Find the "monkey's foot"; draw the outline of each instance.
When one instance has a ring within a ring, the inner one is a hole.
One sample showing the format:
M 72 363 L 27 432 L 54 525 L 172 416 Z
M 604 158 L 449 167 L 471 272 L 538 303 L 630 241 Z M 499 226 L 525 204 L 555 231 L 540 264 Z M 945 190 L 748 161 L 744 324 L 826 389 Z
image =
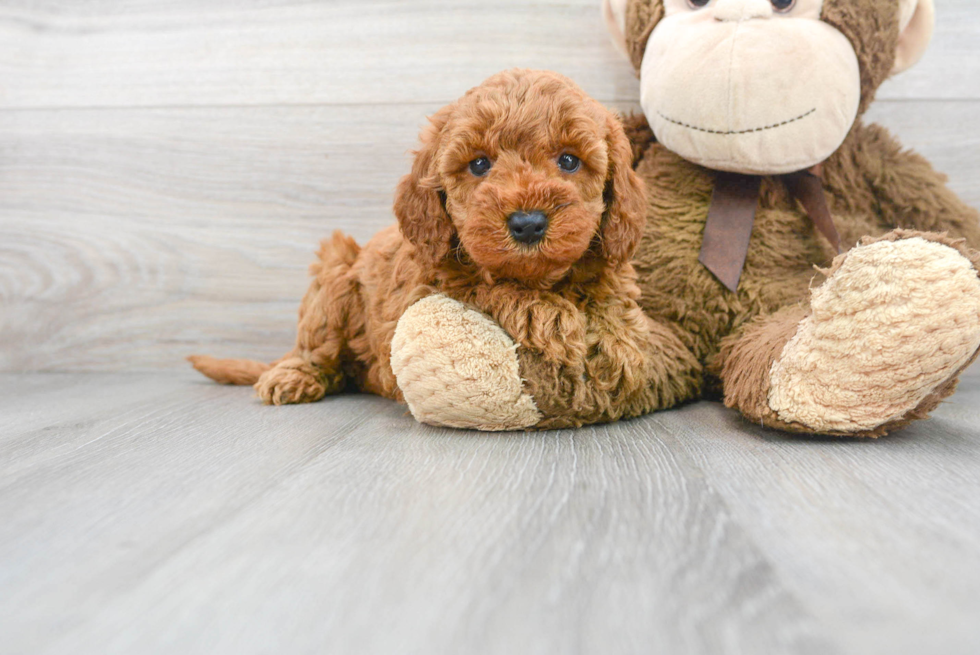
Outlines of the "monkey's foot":
M 316 402 L 330 391 L 335 391 L 342 381 L 340 376 L 332 380 L 328 379 L 303 358 L 293 357 L 282 361 L 262 374 L 253 387 L 264 403 L 277 405 Z
M 784 423 L 804 426 L 813 432 L 862 436 L 877 436 L 926 415 L 954 391 L 959 374 L 976 358 L 980 347 L 980 254 L 943 235 L 897 230 L 879 239 L 868 240 L 835 260 L 825 283 L 812 292 L 811 310 L 770 368 L 769 407 Z
M 531 396 L 523 391 L 515 343 L 494 321 L 481 313 L 443 295 L 432 295 L 419 301 L 410 307 L 400 319 L 392 341 L 391 364 L 399 386 L 413 416 L 420 422 L 434 425 L 490 431 L 516 430 L 534 426 L 542 418 Z

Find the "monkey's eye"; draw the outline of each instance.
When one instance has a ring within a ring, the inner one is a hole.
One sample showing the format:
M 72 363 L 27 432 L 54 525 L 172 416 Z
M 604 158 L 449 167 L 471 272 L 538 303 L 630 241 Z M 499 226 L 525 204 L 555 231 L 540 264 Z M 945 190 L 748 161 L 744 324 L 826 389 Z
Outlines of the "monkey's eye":
M 492 163 L 489 158 L 485 157 L 479 157 L 473 160 L 469 164 L 469 169 L 472 174 L 477 177 L 481 177 L 487 174 L 492 167 Z
M 705 7 L 709 4 L 710 0 L 687 0 L 688 4 L 693 8 L 698 9 Z
M 790 11 L 796 4 L 796 0 L 771 0 L 773 7 L 777 12 L 784 13 Z
M 559 168 L 566 173 L 574 173 L 580 168 L 581 162 L 579 158 L 570 154 L 566 153 L 559 156 L 557 161 Z

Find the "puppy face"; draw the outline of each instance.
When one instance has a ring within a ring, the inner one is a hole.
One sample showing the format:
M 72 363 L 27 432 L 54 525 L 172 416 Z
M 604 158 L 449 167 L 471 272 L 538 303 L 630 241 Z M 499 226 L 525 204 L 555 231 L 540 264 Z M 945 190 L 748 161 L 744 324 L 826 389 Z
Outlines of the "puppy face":
M 565 78 L 553 73 L 517 70 L 498 74 L 437 114 L 424 138 L 412 172 L 400 185 L 395 207 L 404 235 L 426 254 L 437 259 L 449 255 L 449 242 L 456 238 L 474 264 L 491 277 L 550 284 L 560 279 L 591 250 L 599 256 L 619 260 L 629 258 L 638 238 L 644 205 L 642 189 L 630 166 L 631 151 L 617 119 Z
M 465 250 L 477 265 L 499 277 L 533 280 L 562 275 L 587 252 L 600 224 L 605 205 L 602 197 L 608 172 L 608 149 L 603 137 L 604 115 L 581 95 L 573 93 L 559 80 L 508 76 L 481 87 L 461 101 L 446 125 L 438 168 L 446 198 L 446 208 Z

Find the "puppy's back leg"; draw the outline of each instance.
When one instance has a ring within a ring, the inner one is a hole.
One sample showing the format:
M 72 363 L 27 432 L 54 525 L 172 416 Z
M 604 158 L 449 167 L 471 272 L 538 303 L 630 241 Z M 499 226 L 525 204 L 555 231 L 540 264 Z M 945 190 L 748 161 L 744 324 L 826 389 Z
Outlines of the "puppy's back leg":
M 356 283 L 351 274 L 351 269 L 360 251 L 354 240 L 338 231 L 331 238 L 322 242 L 317 261 L 309 268 L 314 278 L 301 303 L 296 345 L 293 350 L 262 375 L 254 385 L 258 395 L 267 403 L 275 405 L 318 401 L 325 395 L 341 391 L 345 384 L 343 368 L 347 347 L 346 336 L 349 332 L 348 323 L 353 313 L 353 304 L 357 302 Z

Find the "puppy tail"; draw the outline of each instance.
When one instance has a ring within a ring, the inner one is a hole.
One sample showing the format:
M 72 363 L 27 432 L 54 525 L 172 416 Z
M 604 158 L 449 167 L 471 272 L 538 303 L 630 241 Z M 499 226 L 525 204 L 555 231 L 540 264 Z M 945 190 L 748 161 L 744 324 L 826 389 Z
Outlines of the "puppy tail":
M 209 378 L 223 384 L 236 385 L 255 385 L 262 373 L 272 368 L 269 364 L 243 359 L 218 359 L 203 355 L 193 355 L 186 358 L 194 367 L 194 368 Z

